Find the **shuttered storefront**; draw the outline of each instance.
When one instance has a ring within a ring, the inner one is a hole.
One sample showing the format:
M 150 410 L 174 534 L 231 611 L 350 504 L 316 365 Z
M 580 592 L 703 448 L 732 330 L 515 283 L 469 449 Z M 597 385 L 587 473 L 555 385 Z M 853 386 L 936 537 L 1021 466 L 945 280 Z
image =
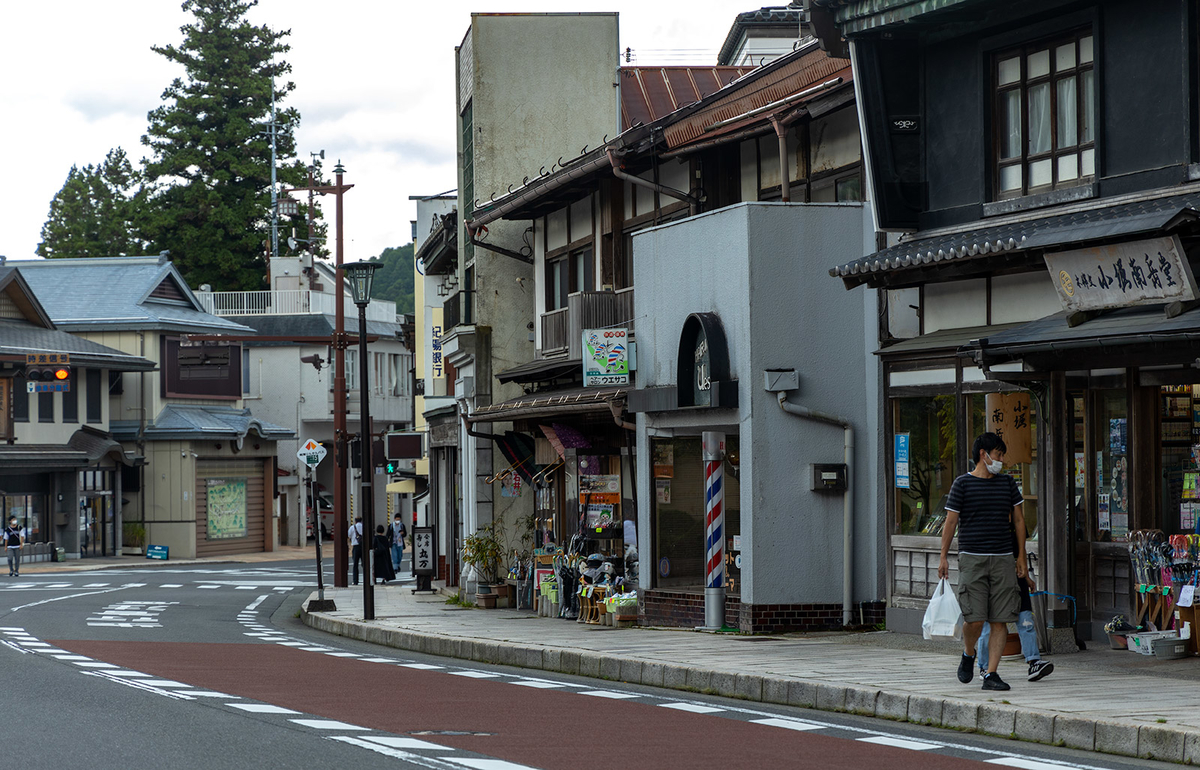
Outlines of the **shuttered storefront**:
M 266 502 L 264 491 L 264 461 L 260 459 L 240 461 L 199 461 L 197 465 L 196 512 L 196 557 L 204 557 L 261 552 L 265 550 Z

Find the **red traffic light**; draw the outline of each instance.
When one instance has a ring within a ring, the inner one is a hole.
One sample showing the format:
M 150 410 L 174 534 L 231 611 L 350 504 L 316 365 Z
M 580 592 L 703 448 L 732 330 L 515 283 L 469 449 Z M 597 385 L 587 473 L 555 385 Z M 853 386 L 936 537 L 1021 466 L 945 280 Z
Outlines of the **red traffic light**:
M 71 372 L 69 367 L 57 366 L 59 367 L 28 367 L 26 371 L 26 379 L 34 381 L 65 381 L 69 379 Z
M 60 381 L 68 379 L 70 375 L 69 369 L 60 367 L 53 371 L 53 375 L 55 379 Z

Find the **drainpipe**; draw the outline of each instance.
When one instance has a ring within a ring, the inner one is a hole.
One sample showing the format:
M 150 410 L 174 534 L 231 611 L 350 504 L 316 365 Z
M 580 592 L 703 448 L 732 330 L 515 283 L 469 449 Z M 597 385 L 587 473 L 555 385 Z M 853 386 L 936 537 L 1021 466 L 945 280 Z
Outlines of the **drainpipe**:
M 781 179 L 782 202 L 790 202 L 790 186 L 789 171 L 787 161 L 787 148 L 786 137 L 787 127 L 782 123 L 777 115 L 773 114 L 770 118 L 770 122 L 777 136 Z
M 621 162 L 613 148 L 608 148 L 606 152 L 615 176 L 634 185 L 646 188 L 667 196 L 688 202 L 689 206 L 689 215 L 693 216 L 699 213 L 700 202 L 697 196 L 656 183 L 649 181 L 623 171 Z
M 848 626 L 851 622 L 853 598 L 852 594 L 853 572 L 852 550 L 853 530 L 853 485 L 854 481 L 853 466 L 854 431 L 851 423 L 844 418 L 810 409 L 787 401 L 786 391 L 779 391 L 778 396 L 778 403 L 785 412 L 810 420 L 841 426 L 844 431 L 844 459 L 847 469 L 847 487 L 843 497 L 844 506 L 843 517 L 843 624 Z

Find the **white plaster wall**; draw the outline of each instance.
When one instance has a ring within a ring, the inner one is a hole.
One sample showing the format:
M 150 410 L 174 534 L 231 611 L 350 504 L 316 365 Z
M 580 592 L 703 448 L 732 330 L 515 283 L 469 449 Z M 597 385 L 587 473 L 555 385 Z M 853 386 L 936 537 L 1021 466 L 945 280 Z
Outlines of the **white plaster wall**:
M 943 329 L 963 328 L 987 325 L 987 303 L 986 278 L 966 280 L 941 283 L 929 283 L 925 285 L 923 308 L 924 330 L 926 334 Z
M 1003 324 L 1033 321 L 1060 312 L 1062 307 L 1051 276 L 1045 271 L 992 277 L 992 324 Z

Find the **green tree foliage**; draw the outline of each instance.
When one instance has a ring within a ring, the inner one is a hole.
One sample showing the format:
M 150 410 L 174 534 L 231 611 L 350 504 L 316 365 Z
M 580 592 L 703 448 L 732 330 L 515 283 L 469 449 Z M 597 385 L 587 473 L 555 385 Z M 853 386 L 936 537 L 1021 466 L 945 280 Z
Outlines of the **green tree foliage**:
M 134 226 L 138 178 L 124 150 L 118 147 L 108 153 L 104 161 L 98 165 L 71 168 L 63 186 L 51 201 L 48 218 L 41 229 L 41 241 L 36 250 L 37 255 L 48 258 L 99 257 L 143 253 L 146 245 Z
M 267 133 L 271 119 L 273 82 L 277 102 L 295 89 L 294 82 L 275 83 L 292 69 L 279 57 L 291 49 L 283 40 L 291 33 L 250 24 L 245 17 L 258 0 L 184 0 L 181 7 L 195 19 L 184 27 L 181 45 L 154 46 L 153 50 L 184 68 L 184 76 L 173 81 L 163 93 L 163 105 L 148 114 L 149 126 L 142 140 L 152 155 L 143 161 L 147 195 L 140 222 L 155 251 L 169 248 L 174 262 L 192 286 L 208 283 L 218 290 L 263 290 L 270 219 L 270 139 Z M 305 181 L 304 164 L 295 159 L 293 131 L 300 118 L 294 107 L 278 110 L 278 178 L 285 185 L 299 185 Z
M 388 247 L 377 257 L 372 260 L 381 262 L 383 266 L 376 270 L 372 287 L 372 297 L 378 299 L 389 299 L 395 301 L 397 313 L 412 314 L 414 310 L 413 246 L 411 243 L 399 248 Z

